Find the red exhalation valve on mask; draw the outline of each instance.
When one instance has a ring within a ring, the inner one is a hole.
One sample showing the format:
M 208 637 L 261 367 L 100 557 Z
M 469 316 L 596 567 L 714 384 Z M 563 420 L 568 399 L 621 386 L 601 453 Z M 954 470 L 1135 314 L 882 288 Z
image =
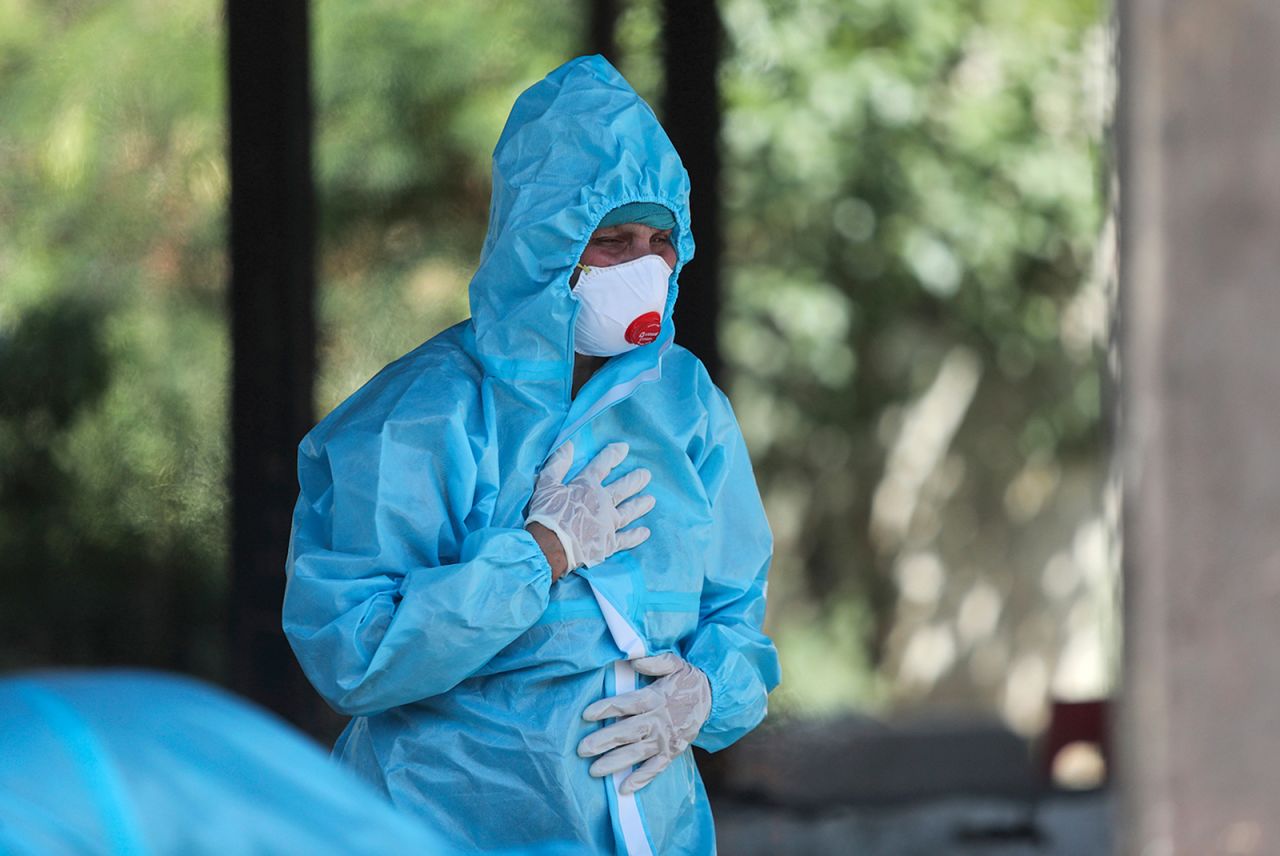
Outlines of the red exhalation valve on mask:
M 660 332 L 661 326 L 661 315 L 656 312 L 648 312 L 636 318 L 628 327 L 625 334 L 625 340 L 629 343 L 636 345 L 646 345 L 656 340 Z

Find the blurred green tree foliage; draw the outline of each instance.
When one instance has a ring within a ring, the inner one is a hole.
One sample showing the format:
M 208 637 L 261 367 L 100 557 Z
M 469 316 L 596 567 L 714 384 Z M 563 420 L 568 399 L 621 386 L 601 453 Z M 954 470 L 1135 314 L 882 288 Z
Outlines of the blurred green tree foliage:
M 358 3 L 347 0 L 317 0 L 313 5 L 317 154 L 321 246 L 321 367 L 317 393 L 321 414 L 328 411 L 377 370 L 444 327 L 468 316 L 466 286 L 487 226 L 491 152 L 514 100 L 522 90 L 572 55 L 585 37 L 586 19 L 578 2 L 532 4 L 490 1 L 470 4 Z
M 1097 292 L 1089 273 L 1099 220 L 1100 32 L 1097 0 L 1016 3 L 1011 0 L 724 0 L 728 264 L 723 334 L 734 399 L 755 455 L 778 539 L 778 623 L 823 603 L 844 656 L 875 655 L 894 593 L 888 567 L 920 529 L 900 523 L 916 496 L 949 472 L 953 502 L 971 503 L 974 527 L 1007 527 L 1006 486 L 1027 464 L 1096 453 L 1099 437 Z M 132 661 L 220 675 L 224 580 L 227 344 L 222 247 L 226 193 L 220 5 L 209 1 L 0 3 L 0 395 L 0 664 Z M 486 226 L 490 152 L 515 95 L 582 45 L 587 18 L 582 2 L 435 4 L 315 0 L 313 21 L 321 282 L 321 415 L 387 362 L 467 313 L 465 286 Z M 618 32 L 624 71 L 655 105 L 661 88 L 656 2 L 626 3 Z M 943 404 L 923 424 L 957 422 L 937 460 L 914 461 L 898 447 L 928 390 Z M 822 651 L 797 635 L 791 651 Z
M 140 663 L 222 677 L 225 589 L 228 336 L 225 307 L 224 214 L 227 190 L 221 6 L 208 0 L 42 4 L 11 0 L 0 9 L 0 338 L 0 667 L 55 663 Z M 514 95 L 569 54 L 579 34 L 576 5 L 359 3 L 321 0 L 313 5 L 318 187 L 322 215 L 322 413 L 389 360 L 466 313 L 465 269 L 478 250 L 486 219 L 489 154 Z
M 221 220 L 225 194 L 217 17 L 213 10 L 193 3 L 155 5 L 142 13 L 131 4 L 0 2 L 0 310 L 0 625 L 0 664 L 136 662 L 213 674 L 219 669 L 224 516 L 226 334 L 223 328 Z
M 1007 488 L 1027 466 L 1046 467 L 1071 456 L 1096 462 L 1100 451 L 1100 360 L 1105 347 L 1106 305 L 1094 263 L 1102 210 L 1101 132 L 1107 99 L 1103 11 L 1095 0 L 929 2 L 925 0 L 727 0 L 723 5 L 732 53 L 725 70 L 729 282 L 723 324 L 735 400 L 763 481 L 779 546 L 775 569 L 778 609 L 803 636 L 816 626 L 800 616 L 826 616 L 830 642 L 846 662 L 867 651 L 875 667 L 890 626 L 897 589 L 892 570 L 905 552 L 935 550 L 944 561 L 999 562 L 1007 557 L 966 555 L 978 533 L 1015 529 L 1024 521 L 1008 511 Z M 784 674 L 789 655 L 812 650 L 802 639 L 783 647 Z M 861 641 L 850 640 L 850 624 L 861 625 Z

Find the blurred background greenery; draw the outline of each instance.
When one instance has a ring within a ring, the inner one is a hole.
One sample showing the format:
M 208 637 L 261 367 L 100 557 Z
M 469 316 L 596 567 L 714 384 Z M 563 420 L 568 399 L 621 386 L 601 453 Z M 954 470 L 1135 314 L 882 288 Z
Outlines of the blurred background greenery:
M 1097 0 L 724 0 L 725 291 L 721 329 L 729 390 L 751 447 L 777 541 L 769 619 L 785 664 L 774 713 L 811 714 L 855 708 L 889 714 L 923 707 L 991 711 L 1028 735 L 1041 726 L 1048 698 L 1106 695 L 1115 684 L 1117 550 L 1102 401 L 1112 283 L 1105 132 L 1112 98 L 1107 21 Z M 0 0 L 0 515 L 0 669 L 59 663 L 155 665 L 225 681 L 229 333 L 225 303 L 225 94 L 221 5 L 210 0 Z M 490 152 L 516 94 L 586 45 L 587 3 L 314 1 L 313 39 L 320 280 L 319 417 L 386 363 L 467 313 L 466 286 L 486 227 Z M 623 73 L 656 107 L 663 82 L 657 2 L 624 3 L 617 36 Z

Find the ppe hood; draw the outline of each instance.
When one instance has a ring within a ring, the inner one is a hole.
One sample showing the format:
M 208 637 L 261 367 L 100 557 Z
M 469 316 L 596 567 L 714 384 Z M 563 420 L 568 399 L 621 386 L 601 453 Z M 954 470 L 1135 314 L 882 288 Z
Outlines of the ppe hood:
M 573 364 L 573 328 L 578 305 L 568 280 L 594 228 L 611 209 L 633 202 L 659 203 L 672 211 L 677 222 L 672 237 L 679 257 L 671 278 L 662 332 L 652 345 L 613 359 L 627 361 L 628 375 L 654 366 L 674 335 L 672 317 L 680 268 L 693 256 L 694 245 L 689 226 L 689 179 L 677 153 L 653 112 L 612 65 L 598 55 L 571 60 L 525 91 L 515 102 L 493 156 L 493 185 L 488 229 L 479 265 L 469 287 L 476 348 L 488 374 L 507 380 L 562 382 L 566 402 Z

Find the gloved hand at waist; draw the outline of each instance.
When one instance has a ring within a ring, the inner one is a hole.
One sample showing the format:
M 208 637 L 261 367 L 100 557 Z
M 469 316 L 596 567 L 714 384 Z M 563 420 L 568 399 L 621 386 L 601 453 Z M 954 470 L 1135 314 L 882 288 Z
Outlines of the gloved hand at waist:
M 617 722 L 590 734 L 578 744 L 578 754 L 585 758 L 601 755 L 589 768 L 590 775 L 599 777 L 608 776 L 637 764 L 642 765 L 625 779 L 619 789 L 623 795 L 633 793 L 646 785 L 689 747 L 711 711 L 711 690 L 706 675 L 673 652 L 630 661 L 638 673 L 659 678 L 651 684 L 638 690 L 598 701 L 587 707 L 582 716 L 590 722 L 618 717 Z

